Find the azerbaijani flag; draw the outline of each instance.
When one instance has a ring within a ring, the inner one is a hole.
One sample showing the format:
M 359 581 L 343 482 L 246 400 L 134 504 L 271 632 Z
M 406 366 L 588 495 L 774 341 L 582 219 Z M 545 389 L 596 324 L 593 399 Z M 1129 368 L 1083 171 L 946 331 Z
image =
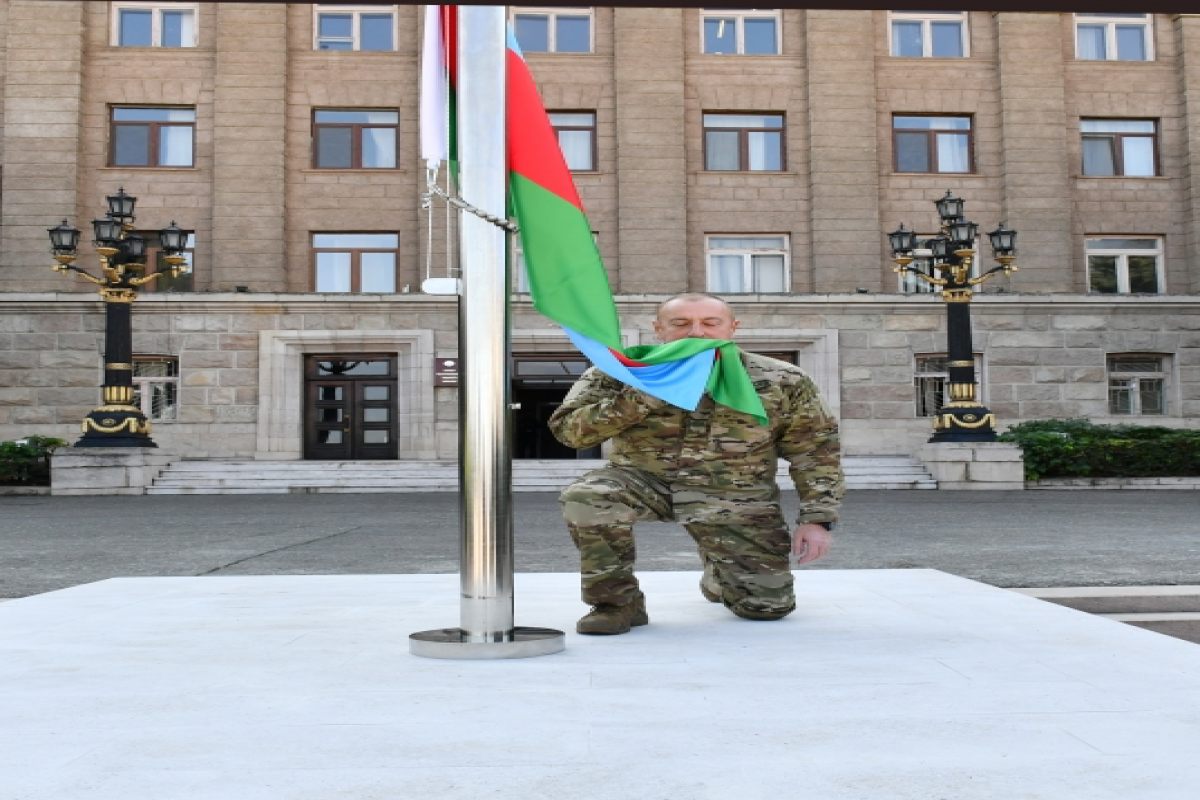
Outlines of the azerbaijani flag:
M 694 410 L 707 390 L 716 402 L 753 416 L 764 426 L 769 420 L 745 369 L 736 344 L 725 340 L 685 339 L 662 345 L 623 347 L 615 302 L 591 229 L 552 126 L 538 94 L 536 84 L 510 28 L 507 43 L 507 126 L 511 209 L 518 223 L 533 304 L 539 312 L 561 325 L 574 344 L 598 368 L 609 376 L 681 408 Z M 427 6 L 422 87 L 422 155 L 428 160 L 452 158 L 455 31 L 453 6 Z M 445 134 L 425 133 L 427 121 L 436 123 Z M 436 91 L 442 100 L 425 96 Z

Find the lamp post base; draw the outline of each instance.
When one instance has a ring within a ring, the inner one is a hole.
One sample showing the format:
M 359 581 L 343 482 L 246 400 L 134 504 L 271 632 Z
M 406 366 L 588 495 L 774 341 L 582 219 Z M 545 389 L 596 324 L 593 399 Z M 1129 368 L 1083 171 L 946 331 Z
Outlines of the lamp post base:
M 564 632 L 552 629 L 528 627 L 515 627 L 511 639 L 487 642 L 468 641 L 464 632 L 458 628 L 437 629 L 410 634 L 410 652 L 414 655 L 427 658 L 468 660 L 486 660 L 527 658 L 554 654 L 565 650 L 565 637 Z
M 132 407 L 110 406 L 96 408 L 84 419 L 81 425 L 84 435 L 75 443 L 74 447 L 139 447 L 156 448 L 157 444 L 150 438 L 151 425 L 139 409 Z
M 931 443 L 948 442 L 994 442 L 998 439 L 995 427 L 995 415 L 984 406 L 973 404 L 945 405 L 935 418 L 934 435 L 927 441 Z

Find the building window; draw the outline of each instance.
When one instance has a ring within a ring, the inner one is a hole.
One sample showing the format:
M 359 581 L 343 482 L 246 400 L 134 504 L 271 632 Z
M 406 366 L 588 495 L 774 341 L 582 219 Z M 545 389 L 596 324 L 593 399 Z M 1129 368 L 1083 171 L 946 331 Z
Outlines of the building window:
M 518 9 L 513 13 L 513 25 L 518 43 L 522 51 L 528 53 L 591 53 L 593 49 L 592 34 L 593 7 L 561 7 L 556 8 Z
M 559 144 L 569 169 L 573 171 L 595 171 L 597 162 L 596 114 L 592 112 L 550 112 L 549 117 L 557 136 Z
M 705 158 L 705 169 L 711 171 L 782 171 L 785 167 L 784 126 L 784 114 L 765 114 L 705 113 L 703 117 Z
M 139 231 L 138 233 L 146 240 L 146 258 L 147 272 L 160 272 L 160 277 L 144 286 L 143 290 L 154 292 L 194 292 L 193 272 L 195 264 L 194 259 L 195 233 L 188 233 L 186 250 L 181 253 L 185 258 L 186 272 L 172 277 L 168 273 L 171 267 L 164 259 L 165 255 L 161 249 L 158 231 Z
M 1090 293 L 1109 294 L 1142 293 L 1148 294 L 1162 293 L 1164 284 L 1162 271 L 1163 259 L 1162 239 L 1155 237 L 1140 238 L 1087 238 L 1086 243 Z
M 1152 15 L 1141 13 L 1090 13 L 1075 15 L 1077 53 L 1078 60 L 1148 61 L 1153 59 L 1153 42 L 1150 26 Z
M 968 55 L 969 44 L 966 12 L 956 11 L 891 11 L 890 15 L 891 55 L 895 57 L 962 58 Z
M 138 407 L 147 418 L 154 422 L 171 421 L 178 419 L 179 373 L 178 359 L 170 356 L 139 356 L 135 355 L 133 359 L 133 377 L 134 397 L 133 404 Z
M 1153 120 L 1105 119 L 1081 119 L 1083 175 L 1103 177 L 1114 176 L 1144 177 L 1157 175 L 1157 122 Z
M 1109 387 L 1109 412 L 1113 415 L 1167 415 L 1167 384 L 1169 372 L 1169 357 L 1161 355 L 1131 355 L 1110 355 L 1107 360 Z
M 510 281 L 512 293 L 527 294 L 530 290 L 528 273 L 519 236 L 511 236 L 512 251 Z
M 150 167 L 192 167 L 194 163 L 193 151 L 195 119 L 195 109 L 189 108 L 112 107 L 109 166 Z
M 703 53 L 718 55 L 732 54 L 743 55 L 776 55 L 781 52 L 780 41 L 781 22 L 779 9 L 748 9 L 713 8 L 701 10 L 702 36 Z
M 365 6 L 361 7 L 343 6 L 315 6 L 314 49 L 326 51 L 394 51 L 396 39 L 396 15 L 394 6 Z
M 899 286 L 899 291 L 906 294 L 921 293 L 929 293 L 940 291 L 940 287 L 931 284 L 908 271 L 902 271 L 898 274 Z M 918 241 L 919 247 L 911 253 L 914 259 L 910 266 L 929 276 L 934 276 L 936 271 L 933 266 L 932 251 L 924 246 L 925 240 L 932 237 L 926 235 L 918 235 Z
M 387 293 L 395 292 L 398 243 L 398 233 L 314 233 L 312 239 L 314 258 L 314 284 L 316 292 L 344 292 Z
M 142 47 L 195 47 L 197 43 L 196 29 L 197 7 L 193 5 L 138 3 L 114 3 L 112 7 L 112 43 L 117 46 Z
M 789 290 L 788 261 L 788 238 L 783 236 L 727 235 L 707 236 L 708 290 L 715 293 L 783 293 Z
M 917 417 L 933 417 L 940 413 L 946 401 L 946 388 L 949 381 L 947 362 L 947 356 L 943 354 L 915 355 L 914 378 L 916 413 Z M 982 398 L 982 357 L 978 354 L 974 355 L 976 377 L 980 382 L 980 395 Z
M 330 109 L 314 111 L 313 162 L 315 168 L 346 169 L 394 169 L 397 165 L 397 143 L 398 111 L 370 110 Z
M 973 170 L 972 157 L 972 117 L 932 116 L 893 116 L 894 162 L 896 172 L 929 173 L 968 173 Z

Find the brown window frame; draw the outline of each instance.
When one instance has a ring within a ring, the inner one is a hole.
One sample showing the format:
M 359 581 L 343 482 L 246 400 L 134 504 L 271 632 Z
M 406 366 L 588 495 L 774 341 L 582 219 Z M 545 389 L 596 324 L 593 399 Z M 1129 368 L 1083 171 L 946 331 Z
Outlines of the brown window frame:
M 1142 118 L 1082 117 L 1080 121 L 1134 121 L 1151 122 L 1154 126 L 1154 133 L 1080 132 L 1081 155 L 1080 160 L 1080 177 L 1096 177 L 1100 178 L 1125 177 L 1141 178 L 1162 176 L 1159 136 L 1161 126 L 1159 118 Z M 1101 138 L 1114 140 L 1114 175 L 1094 175 L 1083 172 L 1082 143 L 1088 139 L 1099 139 Z M 1127 138 L 1151 138 L 1154 161 L 1154 176 L 1128 176 L 1125 172 L 1123 140 Z
M 393 294 L 399 287 L 399 233 L 382 231 L 318 231 L 310 233 L 309 237 L 311 254 L 310 259 L 310 281 L 311 291 L 317 292 L 317 261 L 319 253 L 349 253 L 351 257 L 351 288 L 349 292 L 338 292 L 335 294 L 353 294 L 362 293 L 361 284 L 361 254 L 377 252 L 392 253 L 395 257 L 393 263 Z M 347 248 L 315 247 L 310 244 L 316 235 L 381 235 L 397 235 L 397 248 Z
M 312 149 L 311 167 L 315 169 L 328 170 L 343 170 L 392 171 L 400 169 L 400 132 L 399 113 L 397 109 L 372 108 L 314 108 L 312 112 Z M 318 132 L 319 128 L 348 128 L 352 129 L 351 144 L 351 167 L 324 167 L 319 164 L 319 149 Z M 362 130 L 369 128 L 389 128 L 394 131 L 395 167 L 362 167 Z M 319 122 L 315 117 L 319 111 L 370 112 L 377 111 L 397 113 L 397 122 L 393 124 L 371 123 Z
M 894 113 L 893 117 L 892 136 L 893 172 L 901 174 L 916 175 L 966 175 L 977 174 L 975 151 L 974 122 L 974 115 L 968 114 Z M 941 171 L 937 169 L 938 163 L 936 137 L 937 133 L 958 133 L 967 135 L 968 170 L 964 172 Z M 897 133 L 917 133 L 926 135 L 929 163 L 934 169 L 928 172 L 901 170 L 899 166 L 899 151 L 897 140 Z M 894 121 L 896 117 L 916 117 L 969 119 L 970 127 L 965 130 L 944 129 L 940 130 L 924 128 L 897 128 Z
M 784 172 L 788 170 L 787 123 L 787 113 L 780 111 L 702 111 L 702 117 L 709 115 L 750 115 L 779 116 L 783 118 L 783 123 L 779 128 L 769 127 L 753 128 L 709 127 L 702 124 L 702 147 L 704 163 L 704 171 L 726 173 L 769 173 Z M 749 158 L 748 136 L 749 132 L 778 132 L 780 136 L 780 170 L 753 170 L 748 168 Z M 707 143 L 709 132 L 734 132 L 738 133 L 739 149 L 739 168 L 735 170 L 710 170 L 707 157 L 708 151 Z
M 598 115 L 596 109 L 574 109 L 570 110 L 556 109 L 548 112 L 548 116 L 555 114 L 590 114 L 592 118 L 592 123 L 591 127 L 583 126 L 565 125 L 561 126 L 552 124 L 557 142 L 559 131 L 587 131 L 591 133 L 591 158 L 592 168 L 584 170 L 571 168 L 572 172 L 590 173 L 599 172 L 598 143 Z M 561 150 L 561 142 L 559 144 Z
M 123 169 L 194 169 L 196 161 L 196 120 L 189 123 L 165 121 L 117 121 L 114 117 L 117 108 L 186 108 L 195 112 L 195 106 L 158 106 L 110 105 L 109 110 L 109 141 L 107 166 Z M 126 127 L 141 126 L 151 128 L 148 140 L 147 164 L 139 165 L 119 164 L 115 163 L 116 149 L 116 130 L 118 126 Z M 160 138 L 159 129 L 163 127 L 189 127 L 191 131 L 191 146 L 192 162 L 187 165 L 163 165 L 159 163 Z

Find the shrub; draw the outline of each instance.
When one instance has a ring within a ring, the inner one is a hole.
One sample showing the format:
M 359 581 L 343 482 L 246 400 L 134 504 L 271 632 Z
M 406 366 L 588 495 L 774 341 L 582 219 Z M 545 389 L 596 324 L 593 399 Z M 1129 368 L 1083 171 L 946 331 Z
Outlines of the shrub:
M 1079 419 L 1031 420 L 1013 427 L 1000 436 L 999 440 L 1018 444 L 1023 451 L 1026 479 L 1033 480 L 1049 477 L 1173 477 L 1200 476 L 1200 431 L 1154 426 L 1102 425 Z
M 21 440 L 0 442 L 0 485 L 50 485 L 50 457 L 54 450 L 68 444 L 65 440 L 49 437 L 31 436 Z

